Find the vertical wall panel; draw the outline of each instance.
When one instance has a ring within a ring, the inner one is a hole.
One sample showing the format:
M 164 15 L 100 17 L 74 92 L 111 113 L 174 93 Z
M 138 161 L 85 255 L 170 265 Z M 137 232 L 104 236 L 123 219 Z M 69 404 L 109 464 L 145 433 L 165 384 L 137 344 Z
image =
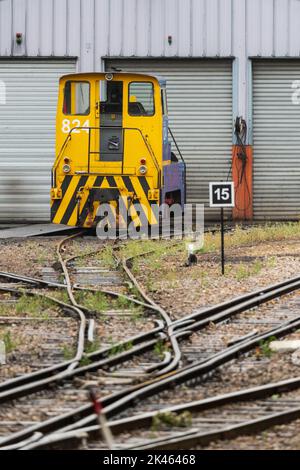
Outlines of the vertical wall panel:
M 40 55 L 40 6 L 41 2 L 38 0 L 27 0 L 26 26 L 26 48 L 28 56 L 36 56 Z
M 274 51 L 276 56 L 281 57 L 288 55 L 288 49 L 289 27 L 289 0 L 274 0 L 275 12 L 274 17 L 275 21 L 274 28 L 275 33 L 274 34 Z
M 261 54 L 261 30 L 262 32 L 261 25 L 262 20 L 261 15 L 261 10 L 262 4 L 261 0 L 252 0 L 252 2 L 247 1 L 247 7 L 246 11 L 247 17 L 246 19 L 247 23 L 247 30 L 249 33 L 247 37 L 247 52 L 250 56 L 259 55 Z
M 81 55 L 80 59 L 81 65 L 82 70 L 90 71 L 94 71 L 94 45 L 95 41 L 94 37 L 95 27 L 94 4 L 94 0 L 85 0 L 81 2 Z
M 123 21 L 126 26 L 123 30 L 123 53 L 127 56 L 131 56 L 135 55 L 136 51 L 136 39 L 137 17 L 137 0 L 125 0 L 125 4 Z
M 13 5 L 13 40 L 15 37 L 16 33 L 23 33 L 24 40 L 21 45 L 16 45 L 15 39 L 13 43 L 13 51 L 14 55 L 26 55 L 26 36 L 25 38 L 26 32 L 26 0 L 14 0 Z
M 66 55 L 67 47 L 67 0 L 54 0 L 54 27 L 53 32 L 54 36 L 53 41 L 53 52 L 55 56 L 62 56 Z
M 81 32 L 80 33 L 81 19 L 81 0 L 68 0 L 67 3 L 67 54 L 70 56 L 80 56 Z
M 231 31 L 232 33 L 232 0 L 221 0 L 219 5 L 220 13 L 219 12 L 220 18 L 220 56 L 229 56 L 232 54 Z
M 108 21 L 110 6 L 110 0 L 96 0 L 95 3 L 95 71 L 100 71 L 105 66 L 101 62 L 101 57 L 107 56 L 109 53 L 109 28 Z
M 164 28 L 165 24 L 164 19 L 164 10 L 161 0 L 151 0 L 151 12 L 150 21 L 151 19 L 150 26 L 151 30 L 150 33 L 151 42 L 150 47 L 150 56 L 160 56 L 164 54 L 164 47 L 165 35 Z
M 136 52 L 137 56 L 149 56 L 149 20 L 150 4 L 150 0 L 137 0 L 137 31 L 136 42 L 137 40 L 136 48 Z
M 246 47 L 247 41 L 245 32 L 247 32 L 246 25 L 246 0 L 233 0 L 234 9 L 233 12 L 233 54 L 237 59 L 237 80 L 236 89 L 238 105 L 237 110 L 238 114 L 242 116 L 247 116 L 247 68 L 248 62 L 246 54 Z
M 109 54 L 112 56 L 123 55 L 122 48 L 123 29 L 124 25 L 122 21 L 124 1 L 122 0 L 110 0 L 110 11 L 109 9 L 110 14 L 108 19 L 110 31 L 109 38 Z
M 48 0 L 46 1 L 42 1 L 40 6 L 41 10 L 41 28 L 40 45 L 41 55 L 45 56 L 49 56 L 53 55 L 53 20 L 54 22 L 53 9 L 54 7 L 53 0 Z
M 261 56 L 272 56 L 274 52 L 273 38 L 274 22 L 273 23 L 274 15 L 274 10 L 273 6 L 274 4 L 274 0 L 264 0 L 261 6 L 262 22 L 258 23 L 261 30 L 262 41 L 261 48 Z
M 165 50 L 165 56 L 173 56 L 178 55 L 178 45 L 179 47 L 178 40 L 178 4 L 177 0 L 166 0 L 166 15 L 165 13 L 166 21 L 166 36 L 172 36 L 172 43 L 170 44 L 166 43 Z
M 206 46 L 206 0 L 192 0 L 192 18 L 193 22 L 192 31 L 192 55 L 200 57 L 201 56 L 205 56 Z
M 190 10 L 191 6 L 191 0 L 178 0 L 178 12 L 179 18 L 178 29 L 179 45 L 178 50 L 178 54 L 180 57 L 189 56 L 191 53 L 191 14 Z
M 219 37 L 220 32 L 219 23 L 220 20 L 218 8 L 219 4 L 218 0 L 208 0 L 207 3 L 207 52 L 206 50 L 208 56 L 215 56 L 219 55 L 220 50 L 219 49 L 220 44 Z

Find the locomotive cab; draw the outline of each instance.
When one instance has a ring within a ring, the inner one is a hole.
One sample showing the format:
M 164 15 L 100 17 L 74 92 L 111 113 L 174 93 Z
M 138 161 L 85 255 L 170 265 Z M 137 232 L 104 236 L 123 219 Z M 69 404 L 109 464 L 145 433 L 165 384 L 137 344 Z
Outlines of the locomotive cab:
M 171 145 L 168 139 L 168 122 L 165 80 L 149 75 L 122 73 L 112 74 L 79 74 L 63 76 L 60 81 L 56 128 L 56 158 L 52 171 L 51 208 L 51 221 L 55 223 L 73 226 L 90 227 L 97 224 L 100 205 L 109 203 L 113 208 L 118 224 L 125 221 L 119 215 L 121 209 L 126 210 L 136 225 L 151 224 L 158 224 L 157 213 L 153 209 L 163 203 L 177 202 L 183 205 L 185 192 L 184 184 L 185 176 L 184 162 L 177 162 L 171 154 Z M 142 206 L 142 211 L 137 209 L 137 205 Z

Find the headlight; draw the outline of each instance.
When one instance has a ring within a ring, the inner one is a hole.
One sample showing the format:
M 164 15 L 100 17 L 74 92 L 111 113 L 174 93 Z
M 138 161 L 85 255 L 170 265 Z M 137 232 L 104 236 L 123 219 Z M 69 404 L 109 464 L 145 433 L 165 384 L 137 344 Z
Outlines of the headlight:
M 69 173 L 71 170 L 71 168 L 69 164 L 65 164 L 63 167 L 63 172 L 65 173 Z
M 143 165 L 141 167 L 140 165 L 139 171 L 141 175 L 145 175 L 146 174 L 148 170 L 147 166 Z

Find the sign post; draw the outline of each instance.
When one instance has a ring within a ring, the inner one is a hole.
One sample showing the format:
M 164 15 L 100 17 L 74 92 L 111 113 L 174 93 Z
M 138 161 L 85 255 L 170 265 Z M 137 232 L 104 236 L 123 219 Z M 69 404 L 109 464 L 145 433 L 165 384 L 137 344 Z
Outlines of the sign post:
M 215 182 L 215 183 L 209 183 L 210 205 L 211 208 L 220 208 L 221 210 L 220 216 L 221 232 L 221 255 L 222 275 L 226 274 L 225 273 L 225 254 L 224 231 L 224 208 L 232 208 L 235 206 L 234 195 L 234 182 Z

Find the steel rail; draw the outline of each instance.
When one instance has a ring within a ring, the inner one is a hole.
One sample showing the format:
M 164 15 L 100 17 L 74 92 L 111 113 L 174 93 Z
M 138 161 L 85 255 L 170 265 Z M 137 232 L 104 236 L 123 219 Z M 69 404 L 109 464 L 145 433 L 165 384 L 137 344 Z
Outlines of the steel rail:
M 2 277 L 6 279 L 15 280 L 21 283 L 32 285 L 32 286 L 37 288 L 41 287 L 46 288 L 62 289 L 66 290 L 67 288 L 66 284 L 57 283 L 50 281 L 45 281 L 45 280 L 6 272 L 0 271 L 0 278 Z M 95 292 L 99 292 L 112 297 L 116 297 L 125 299 L 131 302 L 146 308 L 152 308 L 151 306 L 134 298 L 127 295 L 112 291 L 104 289 L 99 289 L 93 288 L 83 287 L 78 284 L 73 284 L 73 290 L 78 291 Z
M 178 414 L 187 411 L 194 413 L 215 409 L 230 404 L 234 404 L 240 402 L 252 401 L 256 399 L 266 398 L 275 394 L 287 393 L 300 388 L 300 376 L 298 377 L 264 385 L 236 391 L 204 399 L 178 405 L 168 406 L 157 411 L 146 412 L 132 417 L 113 420 L 109 421 L 109 425 L 112 431 L 115 436 L 126 431 L 130 431 L 139 430 L 143 427 L 151 426 L 154 417 L 162 413 L 171 413 Z M 98 425 L 86 427 L 77 429 L 73 431 L 63 433 L 58 432 L 42 438 L 39 442 L 33 443 L 29 443 L 31 449 L 48 448 L 48 444 L 63 442 L 72 438 L 78 439 L 77 431 L 79 433 L 85 432 L 89 438 L 98 438 L 100 426 Z
M 269 301 L 265 294 L 270 293 L 271 298 L 274 298 L 273 293 L 275 289 L 278 294 L 282 295 L 281 287 L 289 289 L 289 280 L 274 286 L 270 286 L 262 290 L 233 300 L 208 309 L 198 314 L 191 315 L 174 324 L 179 328 L 181 325 L 184 329 L 195 330 L 202 328 L 209 323 L 209 314 L 213 314 L 216 310 L 218 312 L 223 309 L 227 312 L 223 316 L 214 317 L 215 321 L 221 321 L 228 317 L 229 313 L 228 309 L 237 308 L 237 314 L 240 310 L 239 303 L 244 304 L 244 308 L 249 307 L 249 304 L 245 305 L 243 299 L 245 298 L 250 300 L 257 296 L 261 303 Z M 1 402 L 14 398 L 14 391 L 19 394 L 22 391 L 18 388 L 24 385 L 29 385 L 32 380 L 39 381 L 51 376 L 54 382 L 55 378 L 55 371 L 59 372 L 71 364 L 71 360 L 63 363 L 29 374 L 5 382 L 0 385 L 0 403 Z M 158 333 L 163 331 L 163 325 L 145 334 L 139 335 L 119 343 L 120 348 L 129 342 L 135 345 L 152 338 Z M 92 353 L 88 356 L 91 360 L 100 359 L 109 354 L 112 348 L 109 348 Z M 206 318 L 202 322 L 198 323 L 185 324 L 186 318 L 190 319 L 200 317 Z M 35 390 L 35 386 L 39 387 L 42 384 L 38 383 L 23 390 L 25 396 Z M 51 299 L 66 309 L 73 310 L 69 304 L 65 304 L 55 299 Z M 3 395 L 1 392 L 11 390 L 11 395 L 7 394 Z M 15 293 L 19 291 L 0 288 L 0 290 L 11 291 Z M 300 278 L 292 278 L 293 290 L 295 287 L 294 280 Z M 275 287 L 280 286 L 279 292 Z
M 154 380 L 147 386 L 135 391 L 130 395 L 123 397 L 118 403 L 116 402 L 104 409 L 108 417 L 112 413 L 123 411 L 127 407 L 137 401 L 154 395 L 175 385 L 178 385 L 196 377 L 210 373 L 217 368 L 233 359 L 242 353 L 248 352 L 260 344 L 261 342 L 266 340 L 273 336 L 279 338 L 296 330 L 300 327 L 300 316 L 294 320 L 285 322 L 278 327 L 241 342 L 216 354 L 205 360 L 175 372 L 166 375 L 165 377 Z M 86 424 L 92 420 L 86 419 L 82 422 Z
M 123 449 L 124 450 L 158 450 L 187 449 L 199 445 L 204 446 L 210 444 L 212 441 L 234 439 L 242 435 L 252 435 L 250 434 L 261 432 L 273 426 L 287 424 L 300 418 L 300 407 L 292 407 L 287 410 L 272 414 L 266 417 L 257 418 L 252 420 L 246 421 L 241 424 L 230 426 L 220 430 L 207 433 L 191 432 L 190 435 L 184 434 L 179 437 L 171 437 L 168 439 L 159 439 L 150 443 Z
M 0 383 L 0 403 L 7 400 L 22 396 L 40 389 L 49 384 L 48 378 L 52 377 L 53 382 L 62 380 L 61 373 L 56 378 L 55 373 L 61 372 L 68 367 L 73 369 L 73 359 L 53 366 Z M 140 348 L 133 349 L 125 354 L 119 354 L 105 363 L 106 365 L 119 363 L 122 364 L 125 359 L 129 359 L 150 349 L 148 344 L 146 348 L 143 343 L 154 338 L 164 330 L 164 325 L 157 319 L 158 327 L 146 333 L 131 337 L 126 340 L 119 342 L 116 346 L 122 350 L 123 347 L 130 343 L 134 346 L 140 344 Z M 67 269 L 67 263 L 76 258 L 86 256 L 97 253 L 102 250 L 95 250 L 86 254 L 81 254 L 70 257 L 64 262 L 59 252 L 60 261 L 64 266 L 64 271 L 67 275 L 68 285 L 55 283 L 25 276 L 21 276 L 13 273 L 1 272 L 0 276 L 38 286 L 60 288 L 71 290 L 70 279 Z M 0 286 L 0 291 L 10 292 L 19 295 L 40 295 L 58 304 L 66 310 L 71 310 L 76 313 L 78 307 L 89 315 L 92 313 L 83 306 L 70 305 L 44 294 L 29 291 L 5 288 Z M 156 311 L 155 307 L 128 296 L 110 291 L 104 290 L 83 288 L 75 285 L 74 290 L 94 292 L 101 292 L 114 297 L 123 298 L 143 307 Z M 105 348 L 85 355 L 89 360 L 103 359 L 110 355 L 115 346 L 109 348 Z M 58 251 L 67 240 L 80 236 L 80 234 L 76 234 L 62 240 L 59 245 Z M 158 363 L 153 370 L 160 370 L 162 367 Z M 96 363 L 96 368 L 102 366 L 104 361 Z M 32 386 L 25 387 L 23 386 L 31 384 Z M 72 298 L 76 301 L 72 292 Z M 166 364 L 163 361 L 162 366 Z M 19 388 L 24 387 L 23 390 Z
M 158 340 L 154 340 L 157 335 L 163 334 L 164 329 L 164 325 L 161 321 L 156 320 L 158 326 L 150 331 L 129 338 L 114 345 L 92 353 L 86 354 L 86 357 L 94 362 L 84 367 L 80 367 L 67 371 L 68 366 L 73 365 L 74 359 L 66 361 L 35 372 L 11 379 L 4 382 L 0 383 L 0 403 L 24 396 L 42 389 L 52 383 L 58 383 L 63 380 L 75 376 L 79 376 L 87 372 L 97 370 L 104 366 L 111 367 L 117 364 L 121 364 L 137 355 L 153 349 Z M 21 295 L 25 292 L 29 295 L 39 295 L 56 303 L 67 310 L 77 313 L 77 308 L 56 299 L 52 297 L 28 291 L 19 291 L 15 289 L 3 288 L 0 287 L 0 291 L 10 292 Z M 132 348 L 111 357 L 111 354 L 115 348 L 123 350 L 127 344 L 132 344 Z M 63 375 L 59 372 L 65 371 Z
M 171 373 L 161 379 L 156 379 L 149 381 L 149 385 L 143 386 L 122 397 L 118 400 L 113 400 L 108 406 L 103 399 L 104 410 L 107 417 L 111 418 L 122 411 L 144 399 L 157 394 L 170 388 L 188 381 L 208 374 L 241 354 L 249 351 L 253 349 L 263 341 L 271 337 L 275 334 L 278 339 L 296 330 L 300 327 L 300 316 L 294 322 L 286 322 L 277 329 L 273 329 L 258 336 L 253 340 L 247 340 L 212 356 L 206 360 L 176 372 Z M 95 422 L 95 416 L 91 414 L 87 417 L 85 409 L 81 419 L 74 424 L 59 429 L 58 433 L 70 432 L 88 425 Z M 300 386 L 300 378 L 290 382 L 291 390 Z M 280 386 L 283 388 L 288 386 L 289 381 L 285 381 L 274 386 L 275 388 Z M 203 400 L 203 403 L 207 406 L 212 406 L 213 401 Z M 249 396 L 249 391 L 245 390 L 245 397 Z M 223 404 L 229 401 L 226 395 Z M 268 385 L 261 388 L 262 392 L 268 387 Z M 41 433 L 41 427 L 34 430 Z M 259 393 L 257 391 L 255 388 L 255 393 Z M 232 398 L 236 398 L 235 394 Z M 215 400 L 219 400 L 218 396 Z
M 194 321 L 202 319 L 218 313 L 227 309 L 238 305 L 249 300 L 259 297 L 270 292 L 285 286 L 289 288 L 290 284 L 300 281 L 300 275 L 291 279 L 286 280 L 277 284 L 268 286 L 264 288 L 244 295 L 208 308 L 200 312 L 193 313 L 171 323 L 176 329 L 181 327 L 188 321 Z M 10 278 L 21 282 L 39 284 L 50 287 L 66 289 L 66 284 L 58 284 L 51 282 L 25 276 L 21 276 L 11 273 L 0 272 L 0 277 Z M 73 290 L 85 290 L 91 292 L 101 292 L 108 295 L 116 297 L 122 297 L 144 307 L 151 308 L 155 306 L 144 303 L 129 296 L 111 291 L 100 289 L 86 288 L 75 285 Z
M 186 316 L 174 322 L 173 324 L 176 328 L 180 328 L 182 323 L 189 321 L 194 321 L 192 322 L 200 321 L 218 314 L 230 309 L 236 309 L 234 313 L 241 313 L 246 310 L 253 308 L 276 298 L 294 291 L 300 288 L 300 276 L 299 276 L 274 284 L 244 295 L 235 298 L 229 301 L 226 301 L 215 306 L 209 307 L 204 310 Z
M 279 286 L 284 288 L 283 290 L 277 289 L 277 292 L 275 296 L 283 295 L 285 293 L 296 289 L 298 286 L 293 283 L 292 289 L 289 284 L 293 281 L 300 279 L 299 277 L 298 277 L 291 280 L 285 281 L 274 286 L 270 286 L 260 291 L 256 291 L 255 293 L 251 293 L 229 302 L 221 304 L 213 308 L 208 309 L 204 312 L 193 314 L 181 320 L 174 323 L 174 326 L 180 330 L 176 330 L 178 335 L 178 333 L 184 334 L 183 326 L 190 329 L 193 325 L 195 330 L 200 326 L 200 327 L 204 325 L 198 325 L 197 326 L 197 322 L 188 325 L 188 322 L 194 321 L 200 317 L 207 316 L 213 312 L 220 311 L 225 305 L 236 306 L 238 305 L 238 303 L 245 299 L 252 299 L 256 296 L 260 296 L 260 302 L 255 299 L 256 305 L 265 302 L 269 300 L 263 294 L 268 292 L 271 294 L 271 298 L 274 298 L 273 290 Z M 244 305 L 242 309 L 250 308 L 249 305 Z M 147 304 L 150 309 L 151 305 Z M 153 303 L 151 307 L 154 307 Z M 127 390 L 128 393 L 131 390 Z M 238 311 L 235 313 L 239 313 Z
M 42 286 L 46 288 L 46 287 L 61 288 L 66 288 L 66 285 L 49 281 L 45 281 L 45 280 L 16 274 L 7 272 L 0 271 L 0 278 L 2 277 L 8 279 L 16 280 L 22 282 L 38 287 Z
M 150 350 L 152 344 L 153 348 L 157 344 L 157 340 L 151 343 L 147 342 L 163 332 L 165 326 L 158 320 L 158 327 L 146 333 L 131 337 L 126 340 L 120 342 L 115 346 L 109 348 L 105 348 L 86 355 L 87 358 L 93 361 L 91 365 L 78 369 L 78 375 L 91 371 L 97 370 L 103 366 L 109 367 L 117 364 L 121 364 L 126 360 Z M 42 389 L 52 383 L 58 383 L 66 377 L 60 374 L 65 368 L 74 369 L 74 359 L 16 378 L 12 379 L 0 384 L 0 403 L 4 403 L 8 400 L 17 398 Z M 67 267 L 69 261 L 79 257 L 87 256 L 97 253 L 102 250 L 95 250 L 86 254 L 81 254 L 69 257 L 64 262 L 59 251 L 65 242 L 82 234 L 78 233 L 64 239 L 59 243 L 58 250 L 58 255 L 66 277 L 67 285 L 54 283 L 24 276 L 20 276 L 15 274 L 1 272 L 1 276 L 31 284 L 38 285 L 63 288 L 68 290 L 76 304 L 70 305 L 49 296 L 30 291 L 2 288 L 2 290 L 20 295 L 25 293 L 29 295 L 40 295 L 58 304 L 67 310 L 72 310 L 77 313 L 78 308 L 91 314 L 89 310 L 82 306 L 78 305 L 73 295 L 71 283 Z M 114 297 L 121 297 L 151 310 L 156 310 L 153 306 L 125 295 L 105 290 L 83 288 L 78 285 L 73 289 L 92 292 L 101 292 Z M 123 353 L 117 354 L 112 358 L 107 359 L 116 346 L 121 349 L 130 343 L 134 346 L 141 345 Z M 159 369 L 166 364 L 164 360 L 161 365 L 157 364 L 149 373 Z M 71 378 L 72 374 L 65 376 Z
M 170 363 L 161 371 L 161 374 L 166 374 L 171 371 L 177 368 L 180 362 L 181 358 L 181 353 L 176 336 L 174 332 L 173 322 L 167 312 L 163 309 L 150 298 L 132 273 L 128 266 L 128 262 L 133 258 L 129 258 L 121 260 L 122 267 L 125 272 L 129 278 L 133 283 L 140 293 L 145 301 L 150 305 L 160 314 L 164 321 L 166 325 L 166 333 L 169 340 L 174 353 L 174 356 Z
M 240 299 L 249 300 L 254 297 L 269 292 L 274 289 L 274 284 L 261 289 L 233 299 L 233 300 L 224 302 L 212 307 L 205 309 L 205 311 L 200 313 L 202 316 L 205 312 L 208 316 L 212 311 L 216 314 L 218 310 L 223 310 L 226 305 L 226 307 L 233 306 L 240 302 Z M 9 279 L 17 280 L 21 282 L 48 287 L 66 289 L 66 284 L 57 283 L 50 281 L 46 281 L 42 279 L 0 271 L 0 276 Z M 108 295 L 125 297 L 135 303 L 145 305 L 137 300 L 123 294 L 119 294 L 112 291 L 100 289 L 85 288 L 75 285 L 73 290 L 82 290 L 103 292 Z M 291 279 L 285 280 L 275 285 L 278 288 L 285 286 L 300 279 L 300 275 Z M 176 325 L 188 319 L 194 319 L 199 317 L 199 313 L 195 313 L 173 322 Z M 127 259 L 130 260 L 136 257 L 154 253 L 157 250 L 152 250 L 138 254 L 133 257 Z M 85 255 L 78 255 L 79 258 Z M 98 250 L 93 253 L 99 252 Z M 88 253 L 89 256 L 92 253 Z M 73 257 L 69 258 L 73 260 Z
M 109 405 L 105 409 L 105 413 L 109 418 L 119 412 L 123 411 L 132 405 L 143 399 L 147 398 L 168 389 L 186 382 L 192 379 L 200 377 L 211 373 L 219 367 L 229 362 L 241 354 L 250 351 L 269 338 L 274 336 L 280 338 L 300 328 L 300 316 L 293 321 L 284 323 L 279 327 L 263 333 L 250 340 L 246 340 L 238 344 L 216 354 L 205 360 L 180 370 L 172 372 L 163 377 L 154 379 L 139 389 L 134 391 Z M 80 427 L 93 421 L 93 415 L 79 422 Z M 72 430 L 78 427 L 78 423 L 66 429 L 67 430 Z
M 247 421 L 241 424 L 230 426 L 224 429 L 207 433 L 191 432 L 190 435 L 185 434 L 180 437 L 171 437 L 168 439 L 159 439 L 148 444 L 140 445 L 129 448 L 130 447 L 121 450 L 158 450 L 187 449 L 199 445 L 205 446 L 214 441 L 219 440 L 232 439 L 244 435 L 249 435 L 255 433 L 261 432 L 273 426 L 278 425 L 287 424 L 300 418 L 300 407 L 293 407 L 282 412 L 274 413 L 269 416 Z
M 78 314 L 80 319 L 79 333 L 78 335 L 77 350 L 76 354 L 72 361 L 72 363 L 68 366 L 68 370 L 73 370 L 79 363 L 82 358 L 84 353 L 85 341 L 85 332 L 87 323 L 86 321 L 86 317 L 83 311 L 80 307 L 75 298 L 73 293 L 72 286 L 66 262 L 63 259 L 61 252 L 63 245 L 69 241 L 77 237 L 82 235 L 82 231 L 80 233 L 72 235 L 60 241 L 57 247 L 57 255 L 63 271 L 66 283 L 67 291 L 71 303 Z

